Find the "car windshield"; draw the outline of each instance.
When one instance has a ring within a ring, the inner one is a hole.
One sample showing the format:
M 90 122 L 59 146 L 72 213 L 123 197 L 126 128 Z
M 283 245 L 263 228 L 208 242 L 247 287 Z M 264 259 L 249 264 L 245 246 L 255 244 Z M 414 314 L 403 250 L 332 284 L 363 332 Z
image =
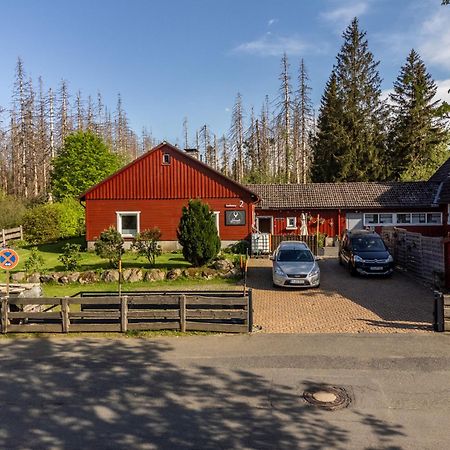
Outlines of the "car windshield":
M 312 253 L 308 250 L 304 249 L 281 249 L 278 253 L 277 257 L 277 261 L 284 262 L 313 262 L 314 260 Z
M 374 252 L 377 251 L 386 251 L 386 247 L 382 239 L 378 237 L 363 236 L 363 237 L 352 238 L 351 243 L 352 241 L 352 246 L 353 250 L 358 251 Z

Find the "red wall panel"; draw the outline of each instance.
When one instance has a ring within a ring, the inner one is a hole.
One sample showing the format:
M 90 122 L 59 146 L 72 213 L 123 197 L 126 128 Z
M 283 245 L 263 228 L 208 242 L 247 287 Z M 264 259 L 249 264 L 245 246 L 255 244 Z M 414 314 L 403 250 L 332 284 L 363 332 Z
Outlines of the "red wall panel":
M 177 199 L 175 200 L 86 200 L 86 217 L 87 241 L 96 241 L 102 231 L 111 226 L 117 227 L 117 220 L 116 211 L 140 211 L 140 230 L 157 227 L 162 231 L 161 241 L 177 240 L 176 231 L 182 212 L 182 207 L 187 205 L 188 200 Z M 222 240 L 237 240 L 246 239 L 251 232 L 253 217 L 253 204 L 245 203 L 239 208 L 239 202 L 234 198 L 223 198 L 221 199 L 204 199 L 212 211 L 219 211 L 219 233 Z M 242 226 L 225 226 L 225 210 L 245 209 L 246 213 L 246 224 Z M 225 207 L 230 204 L 237 205 L 232 207 Z

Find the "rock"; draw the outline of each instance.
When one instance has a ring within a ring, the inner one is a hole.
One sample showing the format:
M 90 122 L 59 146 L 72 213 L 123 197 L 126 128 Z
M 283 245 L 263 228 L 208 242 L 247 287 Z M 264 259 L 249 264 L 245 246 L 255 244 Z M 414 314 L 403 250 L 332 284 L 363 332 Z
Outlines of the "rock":
M 80 276 L 80 272 L 75 272 L 67 274 L 67 278 L 69 283 L 73 283 L 77 282 Z
M 98 276 L 95 272 L 91 271 L 89 271 L 81 274 L 78 281 L 82 284 L 93 283 L 100 281 Z
M 213 268 L 219 271 L 226 272 L 227 272 L 233 268 L 234 266 L 234 264 L 229 260 L 224 259 L 220 259 L 215 261 L 214 262 L 212 265 Z
M 143 280 L 143 271 L 137 268 L 133 268 L 135 269 L 131 269 L 131 272 L 126 281 L 133 283 L 134 282 L 138 282 Z
M 35 285 L 31 287 L 26 289 L 18 295 L 18 297 L 23 298 L 37 298 L 42 297 L 43 293 L 42 289 L 40 285 Z
M 30 283 L 40 283 L 40 273 L 36 272 L 37 273 L 34 273 L 29 276 L 28 275 L 27 281 Z
M 15 272 L 17 273 L 13 273 L 11 277 L 13 283 L 14 282 L 18 282 L 18 283 L 22 282 L 26 280 L 26 273 L 24 272 Z
M 179 278 L 182 274 L 182 273 L 181 269 L 172 269 L 168 271 L 166 277 L 169 280 L 175 280 Z
M 107 270 L 102 273 L 101 276 L 102 281 L 109 282 L 118 282 L 119 278 L 119 271 L 114 269 L 110 269 L 112 270 Z
M 201 273 L 202 278 L 207 279 L 209 280 L 214 278 L 217 274 L 217 273 L 214 269 L 206 268 L 207 269 L 203 269 Z
M 52 274 L 44 274 L 40 276 L 40 281 L 41 283 L 45 283 L 54 282 L 55 280 L 54 275 Z
M 132 272 L 133 269 L 125 269 L 124 271 L 123 269 L 122 276 L 124 278 L 121 278 L 125 281 L 128 281 L 129 277 L 131 276 Z
M 191 268 L 193 267 L 186 269 L 183 271 L 183 275 L 188 278 L 194 279 L 198 279 L 201 278 L 202 274 L 202 270 L 197 268 Z
M 150 270 L 146 272 L 144 277 L 144 281 L 149 282 L 160 281 L 164 280 L 166 275 L 164 271 L 159 269 L 150 269 Z
M 62 284 L 68 284 L 69 282 L 68 277 L 65 275 L 62 276 L 58 278 L 58 282 Z
M 224 273 L 225 272 L 219 273 L 220 277 L 225 278 L 233 278 L 237 277 L 241 275 L 241 270 L 237 268 L 234 268 L 229 271 Z

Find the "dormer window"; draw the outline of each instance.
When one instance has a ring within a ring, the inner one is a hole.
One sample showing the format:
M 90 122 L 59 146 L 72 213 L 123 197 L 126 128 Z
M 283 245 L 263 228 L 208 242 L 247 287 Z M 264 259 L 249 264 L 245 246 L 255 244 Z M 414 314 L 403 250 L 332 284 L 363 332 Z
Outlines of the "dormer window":
M 164 153 L 163 156 L 163 164 L 166 165 L 170 165 L 171 159 L 171 157 L 169 153 Z

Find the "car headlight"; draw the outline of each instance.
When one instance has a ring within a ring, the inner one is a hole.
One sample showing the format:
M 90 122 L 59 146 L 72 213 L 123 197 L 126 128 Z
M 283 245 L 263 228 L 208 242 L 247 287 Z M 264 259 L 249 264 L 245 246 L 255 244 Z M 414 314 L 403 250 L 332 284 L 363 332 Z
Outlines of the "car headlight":
M 313 268 L 313 269 L 310 273 L 309 275 L 312 276 L 316 276 L 320 273 L 320 269 L 317 267 L 315 268 Z
M 355 254 L 353 258 L 354 262 L 364 262 L 363 258 L 359 257 L 361 256 L 356 255 Z
M 286 276 L 282 269 L 278 266 L 276 266 L 275 269 L 275 273 L 278 275 L 282 276 Z
M 393 255 L 389 255 L 386 261 L 388 263 L 390 263 L 394 261 L 393 257 L 391 256 Z

